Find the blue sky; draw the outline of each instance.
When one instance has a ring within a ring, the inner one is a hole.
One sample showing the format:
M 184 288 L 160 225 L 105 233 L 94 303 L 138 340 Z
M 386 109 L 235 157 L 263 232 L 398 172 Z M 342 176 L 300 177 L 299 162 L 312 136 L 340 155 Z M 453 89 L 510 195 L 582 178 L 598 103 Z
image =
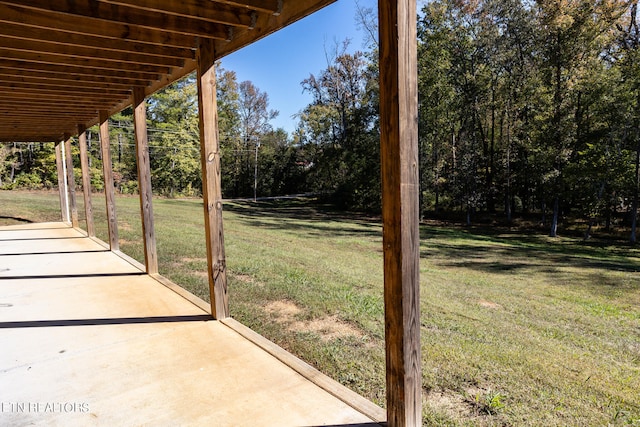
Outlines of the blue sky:
M 327 61 L 325 53 L 333 50 L 336 42 L 340 43 L 347 38 L 351 39 L 350 52 L 363 49 L 363 33 L 359 31 L 356 21 L 356 0 L 339 0 L 316 13 L 235 53 L 222 58 L 221 65 L 224 69 L 236 71 L 238 82 L 249 80 L 262 91 L 268 93 L 270 108 L 280 111 L 279 116 L 271 122 L 274 128 L 282 127 L 291 134 L 295 129 L 298 120 L 291 117 L 311 102 L 311 95 L 302 92 L 301 82 L 312 74 L 318 75 L 321 71 L 327 68 Z M 360 7 L 377 8 L 377 0 L 359 0 Z

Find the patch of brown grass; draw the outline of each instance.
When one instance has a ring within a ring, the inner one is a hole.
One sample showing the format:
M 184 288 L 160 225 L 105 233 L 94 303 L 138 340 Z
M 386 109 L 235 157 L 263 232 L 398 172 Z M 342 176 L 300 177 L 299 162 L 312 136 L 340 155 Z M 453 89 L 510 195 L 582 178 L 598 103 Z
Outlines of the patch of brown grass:
M 334 315 L 310 320 L 296 320 L 304 311 L 291 301 L 275 301 L 264 307 L 265 311 L 274 317 L 277 322 L 284 325 L 288 330 L 292 332 L 313 333 L 319 335 L 324 342 L 348 337 L 363 338 L 365 333 L 348 323 L 343 321 Z

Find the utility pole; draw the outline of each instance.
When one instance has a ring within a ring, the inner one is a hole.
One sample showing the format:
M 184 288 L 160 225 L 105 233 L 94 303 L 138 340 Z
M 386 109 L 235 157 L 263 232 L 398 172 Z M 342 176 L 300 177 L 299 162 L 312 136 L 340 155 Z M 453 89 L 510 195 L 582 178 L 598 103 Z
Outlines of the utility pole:
M 257 200 L 257 192 L 258 172 L 258 150 L 260 146 L 260 141 L 256 140 L 255 148 L 255 152 L 254 183 L 254 202 L 258 201 Z

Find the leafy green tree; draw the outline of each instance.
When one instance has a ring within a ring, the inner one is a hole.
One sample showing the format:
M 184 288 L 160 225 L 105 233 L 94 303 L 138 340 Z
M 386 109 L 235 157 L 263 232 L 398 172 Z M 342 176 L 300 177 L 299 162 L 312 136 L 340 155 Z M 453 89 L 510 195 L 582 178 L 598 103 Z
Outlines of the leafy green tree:
M 241 149 L 242 141 L 239 110 L 239 94 L 236 73 L 218 66 L 216 69 L 217 77 L 217 97 L 221 158 L 222 180 L 222 190 L 225 197 L 236 197 L 238 194 L 239 182 L 239 178 L 241 174 L 241 163 L 237 156 Z
M 314 101 L 301 112 L 298 132 L 310 169 L 310 183 L 314 191 L 326 194 L 343 207 L 361 209 L 379 209 L 380 202 L 379 151 L 379 135 L 377 125 L 378 95 L 377 82 L 377 64 L 370 62 L 361 51 L 351 54 L 346 52 L 349 43 L 344 43 L 327 67 L 317 76 L 312 74 L 302 82 L 303 89 L 312 95 Z
M 259 149 L 257 181 L 258 185 L 258 195 L 263 196 L 272 196 L 296 194 L 305 191 L 306 172 L 300 148 L 290 140 L 285 130 L 277 129 L 263 134 Z
M 247 195 L 251 194 L 256 198 L 257 186 L 258 153 L 264 136 L 272 131 L 272 127 L 269 122 L 278 115 L 278 111 L 269 109 L 268 95 L 249 81 L 242 81 L 238 87 L 238 108 L 240 131 L 240 146 L 236 153 L 236 157 L 240 165 L 240 175 L 237 181 L 238 185 L 238 195 Z
M 162 90 L 150 98 L 148 113 L 150 121 L 149 133 L 150 153 L 153 188 L 161 194 L 173 197 L 180 194 L 190 196 L 201 193 L 201 185 L 199 139 L 199 121 L 197 111 L 197 92 L 194 76 L 192 75 Z
M 550 170 L 549 190 L 553 197 L 553 219 L 549 236 L 556 237 L 561 200 L 567 189 L 564 180 L 564 170 L 576 152 L 575 147 L 580 129 L 575 129 L 578 124 L 571 112 L 582 107 L 573 104 L 581 99 L 575 92 L 578 88 L 578 83 L 591 63 L 599 57 L 607 40 L 607 35 L 618 17 L 621 3 L 616 1 L 589 1 L 575 2 L 568 0 L 538 0 L 536 3 L 538 10 L 540 58 L 540 66 L 545 76 L 544 83 L 552 99 L 550 113 L 546 122 L 544 144 L 550 148 L 553 161 Z
M 633 153 L 633 174 L 630 184 L 632 199 L 631 205 L 632 221 L 630 239 L 632 243 L 637 243 L 637 223 L 640 194 L 640 17 L 638 11 L 638 0 L 628 2 L 628 9 L 616 25 L 617 35 L 616 49 L 613 53 L 615 63 L 619 68 L 621 74 L 620 85 L 620 97 L 619 108 L 626 112 L 625 117 L 621 124 L 622 133 L 621 138 L 625 144 Z

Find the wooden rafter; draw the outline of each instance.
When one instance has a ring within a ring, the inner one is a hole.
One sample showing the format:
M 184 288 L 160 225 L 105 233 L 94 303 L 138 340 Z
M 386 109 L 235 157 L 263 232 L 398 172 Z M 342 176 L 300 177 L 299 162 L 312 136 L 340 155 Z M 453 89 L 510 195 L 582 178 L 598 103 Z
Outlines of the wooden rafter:
M 15 78 L 20 79 L 11 81 L 15 81 L 32 82 L 44 85 L 71 86 L 76 87 L 101 88 L 105 89 L 110 88 L 124 88 L 128 90 L 134 86 L 146 86 L 148 80 L 138 79 L 124 79 L 120 77 L 112 76 L 88 75 L 72 75 L 67 73 L 51 71 L 43 71 L 36 69 L 28 69 L 26 73 L 24 69 L 14 68 L 6 68 L 0 67 L 0 78 Z
M 110 21 L 82 16 L 74 16 L 70 14 L 59 13 L 43 10 L 22 7 L 15 4 L 5 4 L 0 1 L 0 22 L 6 22 L 25 25 L 32 27 L 39 38 L 46 40 L 46 34 L 42 31 L 63 31 L 83 35 L 96 36 L 119 40 L 133 41 L 163 46 L 182 47 L 194 47 L 195 37 L 164 31 L 124 24 L 118 21 Z
M 236 5 L 221 3 L 214 8 L 207 8 L 202 6 L 207 3 L 202 0 L 183 0 L 179 2 L 159 2 L 155 0 L 104 0 L 112 4 L 117 4 L 155 13 L 161 12 L 164 15 L 172 15 L 189 18 L 196 16 L 200 20 L 237 27 L 244 27 L 251 28 L 255 21 L 258 12 L 243 8 L 241 8 Z
M 80 17 L 105 22 L 109 24 L 116 23 L 141 28 L 146 28 L 157 33 L 161 31 L 186 35 L 222 39 L 228 39 L 230 26 L 203 20 L 196 16 L 189 18 L 147 10 L 143 11 L 137 8 L 122 6 L 101 1 L 81 0 L 30 0 L 27 4 L 20 0 L 3 0 L 3 4 L 19 6 L 24 9 L 51 15 L 63 20 L 76 19 Z
M 74 86 L 67 81 L 63 85 L 52 83 L 46 80 L 40 82 L 28 81 L 17 81 L 8 77 L 0 75 L 0 90 L 22 89 L 25 94 L 31 90 L 36 90 L 40 93 L 67 93 L 76 91 L 81 89 L 82 93 L 88 95 L 93 94 L 98 95 L 109 94 L 113 94 L 121 97 L 129 94 L 131 90 L 123 88 L 100 87 L 84 86 Z
M 89 73 L 95 70 L 108 74 L 111 71 L 117 71 L 134 72 L 140 75 L 155 76 L 168 73 L 170 71 L 168 67 L 157 65 L 146 65 L 134 64 L 101 58 L 96 57 L 88 59 L 81 56 L 60 55 L 47 52 L 47 53 L 28 51 L 24 51 L 11 48 L 0 48 L 0 57 L 12 60 L 27 62 L 34 64 L 52 65 L 65 64 L 79 69 L 86 68 L 85 73 Z
M 115 51 L 92 47 L 73 46 L 45 41 L 34 41 L 7 37 L 0 40 L 0 48 L 13 51 L 35 53 L 48 52 L 47 57 L 54 54 L 60 59 L 56 62 L 66 62 L 75 58 L 87 60 L 96 60 L 101 62 L 105 61 L 130 64 L 169 67 L 181 67 L 184 63 L 184 59 L 168 57 L 161 57 L 140 53 Z
M 215 45 L 216 60 L 257 40 L 336 0 L 31 0 L 0 0 L 0 141 L 42 141 L 53 137 L 56 142 L 78 127 L 98 124 L 98 110 L 112 114 L 130 105 L 133 88 L 144 88 L 145 96 L 196 70 L 196 50 L 199 40 L 208 40 Z
M 65 31 L 61 28 L 55 28 L 55 31 L 50 31 L 47 35 L 47 42 L 63 44 L 69 46 L 77 46 L 102 50 L 130 53 L 142 52 L 145 54 L 163 57 L 195 59 L 195 50 L 191 48 L 174 47 L 155 44 L 144 43 L 123 39 L 117 39 L 106 37 L 87 34 L 80 34 L 69 31 Z M 8 23 L 5 16 L 1 32 L 4 36 L 27 41 L 42 41 L 41 32 L 37 26 Z M 4 7 L 0 3 L 0 11 Z M 0 15 L 0 20 L 2 20 L 2 15 Z

